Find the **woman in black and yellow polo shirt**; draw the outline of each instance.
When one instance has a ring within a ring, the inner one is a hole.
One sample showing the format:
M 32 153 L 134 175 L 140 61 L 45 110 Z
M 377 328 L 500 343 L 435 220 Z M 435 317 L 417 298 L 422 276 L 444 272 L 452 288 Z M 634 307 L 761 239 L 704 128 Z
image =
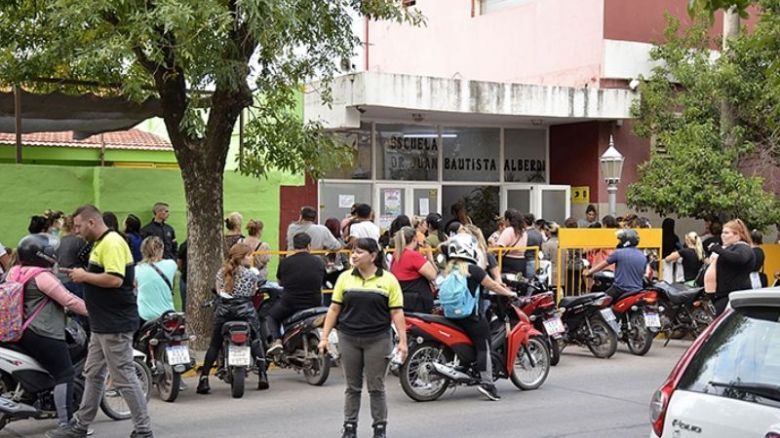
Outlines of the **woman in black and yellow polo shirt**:
M 339 340 L 343 369 L 346 377 L 345 418 L 342 438 L 357 438 L 356 434 L 364 374 L 367 382 L 373 420 L 374 438 L 386 438 L 387 409 L 384 381 L 386 370 L 392 351 L 392 341 L 390 327 L 391 319 L 398 332 L 399 338 L 398 351 L 403 361 L 408 351 L 403 310 L 403 295 L 397 279 L 388 271 L 384 270 L 384 258 L 376 240 L 368 238 L 358 238 L 354 244 L 350 259 L 353 269 L 341 274 L 334 288 L 332 300 L 324 325 L 322 339 L 318 345 L 323 354 L 328 345 L 328 336 L 338 320 Z

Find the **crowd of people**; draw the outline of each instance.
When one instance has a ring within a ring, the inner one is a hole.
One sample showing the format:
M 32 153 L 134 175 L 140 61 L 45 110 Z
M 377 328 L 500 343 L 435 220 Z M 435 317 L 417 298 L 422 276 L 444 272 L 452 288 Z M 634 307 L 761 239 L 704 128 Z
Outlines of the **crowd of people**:
M 356 203 L 345 218 L 329 218 L 320 225 L 315 208 L 302 207 L 299 218 L 288 226 L 286 241 L 289 254 L 281 260 L 275 277 L 286 292 L 262 322 L 249 299 L 269 277 L 270 245 L 262 240 L 263 221 L 251 218 L 243 229 L 243 215 L 234 212 L 225 217 L 224 260 L 214 283 L 219 299 L 211 341 L 201 372 L 197 393 L 209 394 L 208 376 L 222 343 L 221 324 L 234 317 L 249 320 L 255 334 L 261 333 L 260 324 L 267 324 L 272 342 L 265 352 L 255 340 L 251 350 L 259 365 L 259 389 L 268 389 L 265 356 L 280 352 L 281 322 L 297 311 L 321 305 L 329 306 L 319 349 L 329 349 L 329 332 L 338 326 L 342 361 L 347 380 L 343 437 L 355 437 L 363 377 L 367 379 L 375 437 L 385 437 L 388 412 L 384 392 L 384 373 L 393 348 L 390 323 L 398 329 L 397 353 L 402 360 L 407 351 L 404 329 L 404 312 L 432 313 L 440 278 L 456 271 L 468 279 L 468 291 L 481 303 L 480 294 L 516 295 L 502 283 L 502 272 L 532 278 L 538 271 L 538 259 L 550 260 L 555 278 L 559 225 L 510 208 L 495 218 L 495 231 L 487 238 L 472 220 L 463 202 L 454 204 L 447 224 L 438 212 L 422 217 L 397 216 L 384 233 L 375 223 L 372 206 Z M 117 216 L 86 204 L 70 216 L 54 210 L 30 219 L 29 233 L 12 253 L 0 244 L 0 275 L 25 282 L 25 312 L 42 305 L 44 309 L 20 341 L 51 373 L 58 385 L 54 392 L 60 424 L 49 437 L 85 437 L 90 423 L 94 420 L 107 369 L 132 410 L 135 437 L 152 437 L 145 401 L 132 370 L 131 339 L 140 325 L 174 309 L 174 282 L 178 270 L 182 307 L 186 310 L 187 242 L 178 245 L 175 231 L 168 223 L 169 205 L 159 202 L 152 207 L 153 219 L 144 227 L 137 215 L 127 215 L 120 230 Z M 590 205 L 584 219 L 565 219 L 563 228 L 616 228 L 618 247 L 586 251 L 590 269 L 580 269 L 585 283 L 590 275 L 605 268 L 617 271 L 611 294 L 621 294 L 642 287 L 641 280 L 653 263 L 664 264 L 665 279 L 671 282 L 700 283 L 711 296 L 718 314 L 726 308 L 730 291 L 767 286 L 760 233 L 736 219 L 723 223 L 715 218 L 708 220 L 703 235 L 691 231 L 678 238 L 672 218 L 662 221 L 663 243 L 660 254 L 637 250 L 639 236 L 633 229 L 651 227 L 650 220 L 634 215 L 598 218 L 595 206 Z M 73 374 L 64 339 L 63 313 L 66 308 L 88 319 L 92 334 L 85 371 L 86 388 L 80 409 L 70 417 Z M 479 391 L 492 401 L 500 399 L 492 380 L 486 308 L 478 305 L 471 315 L 454 321 L 473 339 L 482 380 Z

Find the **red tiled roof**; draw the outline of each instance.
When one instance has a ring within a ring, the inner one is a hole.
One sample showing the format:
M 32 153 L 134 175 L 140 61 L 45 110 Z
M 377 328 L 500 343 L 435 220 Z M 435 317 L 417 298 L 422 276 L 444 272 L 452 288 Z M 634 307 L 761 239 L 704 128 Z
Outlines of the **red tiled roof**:
M 106 149 L 140 150 L 163 151 L 173 151 L 172 145 L 166 140 L 156 135 L 137 129 L 131 129 L 124 131 L 109 132 L 102 134 Z M 101 148 L 101 133 L 82 140 L 73 139 L 73 131 L 65 131 L 61 132 L 45 132 L 22 134 L 22 142 L 24 146 L 72 147 L 82 148 L 97 149 Z M 0 133 L 0 145 L 16 145 L 15 133 Z

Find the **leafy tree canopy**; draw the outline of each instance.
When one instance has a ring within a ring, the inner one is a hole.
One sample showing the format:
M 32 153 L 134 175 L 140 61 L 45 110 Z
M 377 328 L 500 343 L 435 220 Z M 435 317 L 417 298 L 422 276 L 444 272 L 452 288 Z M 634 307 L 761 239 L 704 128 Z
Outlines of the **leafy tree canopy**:
M 641 85 L 641 99 L 634 104 L 633 113 L 637 118 L 636 134 L 654 140 L 651 159 L 640 167 L 640 181 L 628 188 L 628 203 L 636 208 L 653 210 L 662 215 L 673 214 L 700 218 L 722 214 L 741 217 L 755 227 L 760 228 L 778 221 L 778 203 L 775 195 L 764 191 L 762 178 L 744 176 L 738 169 L 741 161 L 752 153 L 776 162 L 780 151 L 780 130 L 778 124 L 780 113 L 780 98 L 777 74 L 780 43 L 778 25 L 780 0 L 765 0 L 760 2 L 764 13 L 753 32 L 744 32 L 730 44 L 728 56 L 716 57 L 710 49 L 713 45 L 708 32 L 710 22 L 706 14 L 698 16 L 693 25 L 681 34 L 679 21 L 670 17 L 665 44 L 653 48 L 650 58 L 661 63 Z M 735 113 L 736 125 L 730 132 L 721 132 L 721 103 L 725 100 L 731 103 Z M 726 135 L 736 140 L 734 147 L 725 147 Z

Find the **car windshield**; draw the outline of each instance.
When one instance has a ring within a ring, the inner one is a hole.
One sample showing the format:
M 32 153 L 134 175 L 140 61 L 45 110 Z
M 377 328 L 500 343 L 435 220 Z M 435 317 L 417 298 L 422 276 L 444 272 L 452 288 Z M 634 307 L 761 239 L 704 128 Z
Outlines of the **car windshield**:
M 680 389 L 710 394 L 778 407 L 780 407 L 780 309 L 772 308 L 742 308 L 735 311 L 715 330 L 710 338 L 696 355 L 682 377 L 679 385 Z

